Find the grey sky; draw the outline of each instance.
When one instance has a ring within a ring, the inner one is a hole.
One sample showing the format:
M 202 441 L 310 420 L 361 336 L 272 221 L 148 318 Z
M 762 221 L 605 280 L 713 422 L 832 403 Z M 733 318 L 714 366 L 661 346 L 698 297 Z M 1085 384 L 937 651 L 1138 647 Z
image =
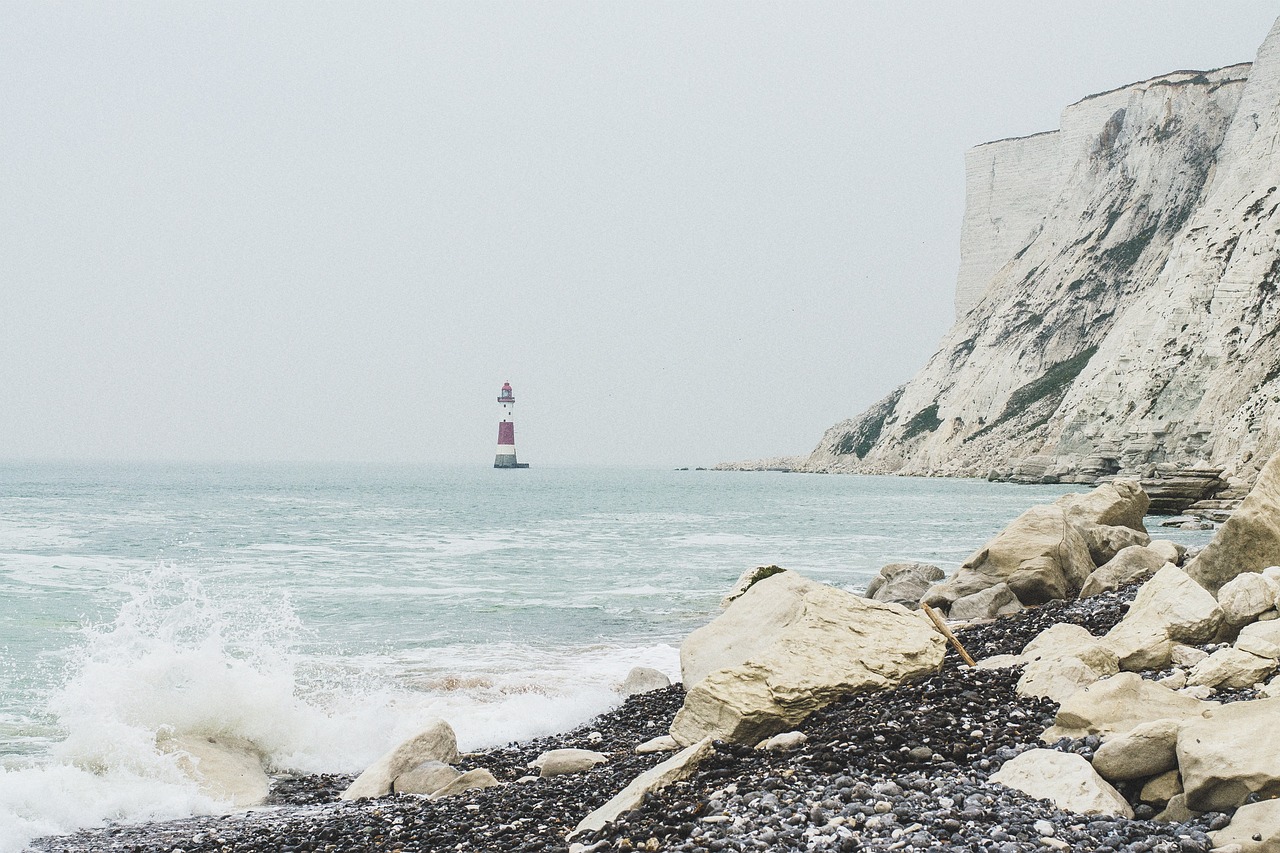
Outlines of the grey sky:
M 917 371 L 951 321 L 966 147 L 1056 127 L 1061 108 L 1085 95 L 1180 68 L 1209 68 L 1251 59 L 1280 9 L 1280 2 L 978 2 L 948 3 L 0 3 L 0 458 L 491 461 L 502 381 L 514 383 L 520 458 L 533 463 L 701 463 L 811 450 L 825 427 L 862 409 Z

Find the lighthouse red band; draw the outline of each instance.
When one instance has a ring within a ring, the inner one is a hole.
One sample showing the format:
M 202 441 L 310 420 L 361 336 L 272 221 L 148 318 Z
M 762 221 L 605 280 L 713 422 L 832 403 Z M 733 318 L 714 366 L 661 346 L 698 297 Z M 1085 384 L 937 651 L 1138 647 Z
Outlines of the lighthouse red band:
M 525 468 L 529 466 L 517 462 L 514 433 L 514 395 L 509 382 L 505 382 L 502 387 L 498 399 L 502 412 L 501 419 L 499 423 L 497 449 L 494 468 Z

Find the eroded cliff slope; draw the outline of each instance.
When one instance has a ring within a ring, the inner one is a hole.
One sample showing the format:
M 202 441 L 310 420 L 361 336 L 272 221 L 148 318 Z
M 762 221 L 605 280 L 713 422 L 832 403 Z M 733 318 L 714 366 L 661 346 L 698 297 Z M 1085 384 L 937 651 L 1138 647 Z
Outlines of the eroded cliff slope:
M 1060 131 L 979 146 L 966 157 L 968 188 L 956 301 L 958 319 L 928 363 L 912 380 L 861 415 L 830 428 L 799 470 L 985 476 L 992 470 L 1025 478 L 1086 482 L 1108 474 L 1141 474 L 1157 463 L 1212 464 L 1245 481 L 1280 443 L 1280 150 L 1280 27 L 1278 21 L 1253 62 L 1208 72 L 1177 72 L 1087 98 L 1063 111 Z

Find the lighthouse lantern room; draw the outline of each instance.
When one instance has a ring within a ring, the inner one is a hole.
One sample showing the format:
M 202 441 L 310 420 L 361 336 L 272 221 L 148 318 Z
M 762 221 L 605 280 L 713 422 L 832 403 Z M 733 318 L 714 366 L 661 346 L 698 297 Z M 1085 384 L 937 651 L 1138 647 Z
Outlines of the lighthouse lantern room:
M 515 401 L 513 391 L 509 382 L 504 382 L 497 400 L 501 407 L 501 418 L 499 423 L 497 449 L 494 468 L 525 468 L 529 467 L 527 463 L 523 464 L 517 462 L 514 435 L 514 419 L 513 410 Z

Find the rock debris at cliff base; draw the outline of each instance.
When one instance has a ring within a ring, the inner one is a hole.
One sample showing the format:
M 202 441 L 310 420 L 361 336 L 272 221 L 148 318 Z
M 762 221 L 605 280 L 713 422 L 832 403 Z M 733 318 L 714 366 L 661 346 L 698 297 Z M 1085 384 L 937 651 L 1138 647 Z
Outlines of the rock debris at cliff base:
M 1005 761 L 1036 746 L 1056 707 L 1046 700 L 1020 698 L 1014 691 L 1017 670 L 960 670 L 952 652 L 942 672 L 894 690 L 849 698 L 814 714 L 799 727 L 809 740 L 793 752 L 766 752 L 725 744 L 689 779 L 648 797 L 644 806 L 596 834 L 574 839 L 590 850 L 740 851 L 745 850 L 903 850 L 944 849 L 985 851 L 1075 850 L 1208 851 L 1207 832 L 1228 822 L 1225 816 L 1210 814 L 1180 825 L 1069 814 L 987 780 Z M 585 815 L 665 756 L 633 754 L 634 745 L 665 732 L 684 698 L 679 686 L 630 697 L 620 708 L 571 732 L 466 756 L 462 767 L 485 767 L 506 784 L 435 802 L 405 795 L 351 802 L 335 801 L 350 777 L 310 776 L 279 781 L 273 792 L 273 807 L 238 815 L 106 828 L 38 841 L 39 851 L 327 851 L 568 851 L 565 835 Z M 960 633 L 961 639 L 978 657 L 1017 652 L 1048 625 L 1069 621 L 1101 634 L 1121 618 L 1133 588 L 1080 601 L 1054 603 Z M 581 774 L 520 782 L 528 763 L 546 749 L 584 746 L 610 754 L 610 763 Z M 1057 746 L 1087 755 L 1098 745 L 1087 739 Z

